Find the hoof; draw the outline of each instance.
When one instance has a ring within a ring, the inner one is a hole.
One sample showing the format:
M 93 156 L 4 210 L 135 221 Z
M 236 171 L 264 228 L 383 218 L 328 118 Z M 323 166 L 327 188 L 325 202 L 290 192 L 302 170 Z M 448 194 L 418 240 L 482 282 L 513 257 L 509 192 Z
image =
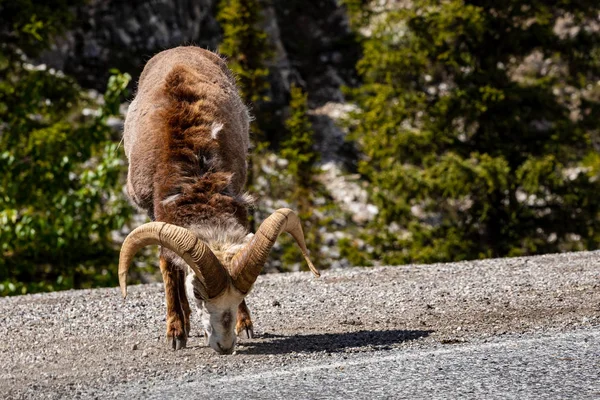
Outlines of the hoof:
M 236 328 L 236 334 L 241 338 L 248 339 L 252 339 L 254 336 L 252 323 L 251 322 L 249 323 L 240 323 Z
M 253 328 L 253 324 L 250 316 L 250 312 L 247 307 L 244 300 L 238 307 L 238 311 L 235 332 L 238 337 L 250 339 L 254 337 Z
M 173 350 L 178 350 L 182 349 L 186 347 L 187 339 L 184 334 L 184 336 L 175 337 L 173 336 L 167 336 L 167 345 Z
M 254 337 L 253 328 L 251 327 L 247 327 L 241 331 L 238 335 L 242 338 L 248 339 L 252 339 Z

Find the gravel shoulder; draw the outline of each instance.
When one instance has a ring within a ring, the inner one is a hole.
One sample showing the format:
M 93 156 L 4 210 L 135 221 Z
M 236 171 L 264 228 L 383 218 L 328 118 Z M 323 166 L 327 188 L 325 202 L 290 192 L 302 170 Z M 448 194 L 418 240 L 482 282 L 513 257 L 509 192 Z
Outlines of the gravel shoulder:
M 324 271 L 320 280 L 307 273 L 261 275 L 247 300 L 253 316 L 257 338 L 240 341 L 234 356 L 220 356 L 203 346 L 197 315 L 193 314 L 191 338 L 186 349 L 175 352 L 168 349 L 164 340 L 165 320 L 164 294 L 160 284 L 131 286 L 127 300 L 122 300 L 117 288 L 58 292 L 0 299 L 0 389 L 3 398 L 103 397 L 108 394 L 147 397 L 156 388 L 207 382 L 245 381 L 248 375 L 314 369 L 321 365 L 353 365 L 362 357 L 404 356 L 412 352 L 434 352 L 449 348 L 571 332 L 596 332 L 600 326 L 600 252 L 583 252 L 524 258 L 513 258 L 456 263 Z

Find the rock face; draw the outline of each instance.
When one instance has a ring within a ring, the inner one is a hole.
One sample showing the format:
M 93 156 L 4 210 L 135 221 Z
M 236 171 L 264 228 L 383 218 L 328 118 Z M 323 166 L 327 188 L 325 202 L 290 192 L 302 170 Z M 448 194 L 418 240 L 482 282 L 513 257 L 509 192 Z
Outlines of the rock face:
M 193 44 L 213 50 L 217 49 L 222 37 L 221 29 L 216 19 L 218 0 L 155 0 L 151 1 L 133 0 L 125 2 L 117 0 L 91 0 L 88 4 L 77 9 L 75 26 L 54 44 L 52 49 L 44 54 L 40 61 L 75 77 L 85 87 L 104 89 L 110 68 L 117 68 L 124 72 L 128 72 L 136 79 L 147 60 L 156 53 L 164 49 L 180 45 Z M 267 32 L 275 53 L 274 59 L 270 61 L 272 91 L 271 98 L 276 105 L 287 105 L 290 82 L 297 82 L 310 93 L 310 101 L 314 108 L 329 101 L 338 102 L 344 100 L 339 86 L 354 83 L 354 66 L 359 55 L 359 47 L 353 39 L 344 10 L 335 0 L 311 1 L 309 6 L 302 0 L 276 0 L 265 4 L 263 28 Z
M 57 41 L 53 48 L 42 56 L 42 61 L 75 77 L 85 87 L 104 89 L 110 68 L 117 68 L 122 71 L 131 73 L 136 79 L 147 60 L 158 51 L 175 46 L 194 43 L 202 47 L 215 48 L 219 42 L 220 29 L 214 17 L 214 0 L 156 0 L 150 1 L 134 0 L 125 2 L 116 0 L 91 0 L 88 4 L 76 9 L 77 21 L 71 31 Z
M 290 62 L 292 79 L 296 81 L 308 91 L 310 104 L 315 108 L 329 102 L 341 102 L 345 99 L 339 88 L 344 85 L 352 85 L 356 82 L 355 65 L 360 56 L 360 47 L 354 39 L 353 34 L 350 30 L 345 9 L 340 6 L 338 1 L 330 0 L 324 0 L 308 2 L 301 0 L 278 0 L 272 2 L 279 29 L 279 38 Z

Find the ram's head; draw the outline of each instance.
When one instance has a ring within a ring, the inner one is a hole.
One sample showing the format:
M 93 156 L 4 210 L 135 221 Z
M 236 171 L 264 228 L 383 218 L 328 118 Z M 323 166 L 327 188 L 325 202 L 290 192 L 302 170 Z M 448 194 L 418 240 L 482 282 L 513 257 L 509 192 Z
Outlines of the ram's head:
M 137 251 L 148 245 L 159 245 L 172 251 L 187 263 L 191 272 L 186 279 L 186 290 L 189 298 L 194 298 L 198 306 L 203 312 L 202 321 L 207 344 L 220 354 L 229 354 L 233 351 L 236 340 L 235 323 L 238 306 L 249 292 L 261 271 L 274 244 L 281 232 L 286 232 L 292 235 L 298 244 L 309 267 L 316 276 L 321 276 L 309 259 L 300 220 L 291 209 L 279 209 L 263 222 L 251 240 L 232 257 L 218 257 L 207 244 L 202 241 L 191 231 L 185 228 L 162 222 L 153 222 L 142 225 L 129 234 L 122 246 L 119 265 L 119 279 L 123 297 L 127 295 L 126 281 L 128 269 Z

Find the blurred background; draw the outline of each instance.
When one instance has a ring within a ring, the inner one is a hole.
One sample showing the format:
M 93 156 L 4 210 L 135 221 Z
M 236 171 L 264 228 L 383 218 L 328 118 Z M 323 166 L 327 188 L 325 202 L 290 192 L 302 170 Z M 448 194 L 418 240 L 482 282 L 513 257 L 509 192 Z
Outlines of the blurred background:
M 121 142 L 123 120 L 145 62 L 158 51 L 181 45 L 197 45 L 225 55 L 254 118 L 248 190 L 257 200 L 250 221 L 253 226 L 279 207 L 295 208 L 301 216 L 314 263 L 321 269 L 437 262 L 598 249 L 600 231 L 600 4 L 595 1 L 559 1 L 299 0 L 0 0 L 0 295 L 116 285 L 119 244 L 130 230 L 148 219 L 128 205 L 123 188 L 127 165 Z M 288 238 L 281 238 L 264 271 L 285 272 L 306 268 L 298 251 Z M 142 282 L 156 280 L 156 249 L 138 259 L 135 280 Z

